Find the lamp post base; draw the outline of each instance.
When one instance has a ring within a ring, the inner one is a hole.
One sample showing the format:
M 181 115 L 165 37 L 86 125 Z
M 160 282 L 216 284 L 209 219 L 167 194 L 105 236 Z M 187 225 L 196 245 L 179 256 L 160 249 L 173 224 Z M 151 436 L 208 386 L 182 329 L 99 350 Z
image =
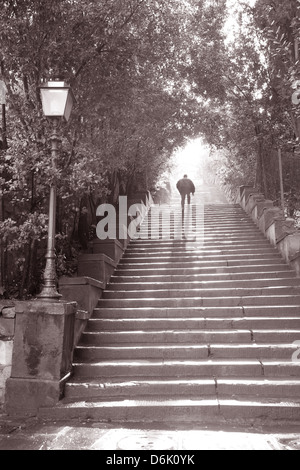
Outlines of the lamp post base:
M 44 287 L 42 291 L 38 296 L 37 294 L 37 299 L 42 300 L 53 302 L 55 302 L 59 301 L 62 297 L 62 295 L 57 292 L 55 288 L 51 287 Z

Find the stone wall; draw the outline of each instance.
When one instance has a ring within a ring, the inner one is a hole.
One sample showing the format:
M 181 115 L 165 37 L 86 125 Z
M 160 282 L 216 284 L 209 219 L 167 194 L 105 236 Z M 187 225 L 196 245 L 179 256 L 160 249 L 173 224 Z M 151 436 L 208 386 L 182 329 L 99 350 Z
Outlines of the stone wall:
M 13 343 L 14 336 L 15 330 L 15 309 L 13 303 L 9 301 L 0 301 L 0 404 L 3 404 L 4 402 L 6 383 L 11 374 L 12 363 Z
M 272 245 L 278 249 L 284 259 L 296 273 L 300 278 L 300 230 L 296 228 L 294 219 L 286 218 L 283 210 L 275 206 L 273 201 L 265 199 L 264 195 L 260 193 L 257 189 L 250 186 L 241 186 L 237 192 L 235 202 L 241 205 L 266 237 L 268 238 Z

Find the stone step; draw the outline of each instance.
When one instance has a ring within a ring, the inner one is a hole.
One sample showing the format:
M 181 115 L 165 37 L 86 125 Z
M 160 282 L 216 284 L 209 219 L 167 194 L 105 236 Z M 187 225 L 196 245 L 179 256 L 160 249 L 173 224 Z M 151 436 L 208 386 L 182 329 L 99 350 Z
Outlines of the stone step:
M 182 214 L 172 210 L 168 212 L 152 213 L 146 216 L 140 226 L 142 228 L 154 227 L 157 228 L 175 227 L 182 224 L 189 223 L 201 223 L 207 232 L 212 231 L 215 229 L 219 231 L 225 231 L 235 230 L 242 231 L 243 229 L 255 231 L 257 234 L 257 227 L 254 222 L 250 219 L 241 220 L 240 218 L 235 219 L 231 218 L 228 220 L 215 220 L 208 217 L 202 210 L 189 212 L 182 218 Z
M 126 346 L 122 345 L 110 346 L 86 346 L 80 345 L 76 350 L 76 354 L 74 358 L 76 362 L 86 363 L 105 360 L 127 360 L 156 359 L 160 360 L 164 359 L 171 360 L 176 359 L 189 360 L 206 359 L 204 358 L 217 359 L 233 358 L 242 359 L 265 359 L 290 360 L 299 347 L 298 345 L 280 344 L 217 344 L 197 344 L 193 345 L 189 344 L 159 344 L 155 345 L 151 344 L 140 346 Z
M 236 378 L 249 377 L 295 377 L 299 378 L 300 368 L 300 363 L 282 360 L 254 359 L 226 359 L 172 360 L 161 360 L 157 359 L 149 360 L 119 360 L 115 361 L 111 360 L 107 361 L 84 363 L 74 363 L 73 367 L 74 373 L 78 377 L 92 378 L 117 377 L 128 377 L 128 380 L 139 377 L 176 377 L 180 378 L 185 377 L 218 377 L 227 378 L 231 376 Z
M 214 279 L 203 281 L 198 281 L 194 279 L 193 281 L 177 281 L 175 280 L 167 282 L 163 276 L 161 276 L 161 280 L 156 278 L 152 282 L 148 280 L 140 280 L 140 282 L 129 282 L 128 281 L 118 282 L 114 277 L 108 285 L 107 290 L 112 291 L 138 291 L 178 289 L 179 292 L 183 289 L 187 290 L 200 289 L 220 289 L 224 288 L 233 289 L 249 288 L 253 289 L 260 288 L 273 288 L 278 287 L 283 288 L 296 287 L 300 288 L 300 278 L 292 277 L 278 278 L 280 277 L 260 279 L 257 275 L 255 279 L 242 279 L 239 275 L 239 279 L 219 280 Z
M 228 219 L 222 219 L 219 217 L 214 218 L 203 212 L 200 207 L 200 210 L 187 212 L 184 216 L 180 213 L 173 210 L 150 213 L 145 217 L 140 226 L 140 228 L 153 226 L 158 228 L 163 227 L 175 226 L 174 227 L 183 225 L 187 223 L 201 224 L 208 232 L 216 229 L 220 231 L 223 230 L 230 230 L 232 229 L 241 231 L 243 228 L 251 230 L 256 229 L 257 233 L 257 226 L 250 218 L 246 219 L 236 218 L 228 216 Z
M 180 250 L 167 250 L 162 248 L 161 250 L 155 249 L 135 249 L 126 251 L 122 258 L 123 259 L 128 260 L 136 258 L 153 257 L 157 258 L 161 257 L 163 258 L 190 257 L 201 256 L 215 257 L 219 255 L 222 256 L 234 256 L 235 254 L 239 256 L 251 256 L 257 258 L 257 255 L 262 255 L 271 257 L 276 256 L 274 257 L 281 259 L 280 253 L 272 248 L 266 248 L 264 247 L 252 249 L 240 249 L 231 247 L 206 249 L 206 247 L 200 248 L 195 248 Z
M 300 419 L 300 363 L 297 359 L 300 337 L 300 280 L 240 206 L 220 203 L 207 205 L 192 209 L 192 227 L 196 228 L 195 238 L 190 240 L 176 240 L 176 225 L 172 224 L 168 235 L 169 224 L 163 221 L 160 226 L 160 239 L 147 239 L 159 226 L 150 213 L 137 236 L 142 238 L 131 241 L 102 297 L 99 301 L 75 351 L 72 375 L 66 386 L 65 397 L 55 409 L 51 409 L 51 419 L 79 418 L 122 423 L 139 422 L 215 424 L 241 423 L 292 422 Z M 167 209 L 178 217 L 180 213 L 180 201 L 176 197 L 176 203 Z M 47 417 L 48 409 L 43 408 L 40 415 Z
M 142 225 L 139 230 L 140 238 L 146 238 L 145 236 L 150 234 L 150 239 L 153 237 L 155 240 L 157 233 L 161 232 L 165 234 L 169 233 L 174 234 L 179 234 L 181 229 L 187 227 L 196 233 L 203 234 L 209 238 L 219 236 L 223 236 L 226 232 L 226 236 L 232 237 L 238 237 L 242 236 L 244 238 L 250 236 L 252 236 L 258 239 L 263 239 L 257 232 L 257 228 L 254 226 L 250 227 L 246 226 L 240 227 L 207 227 L 205 224 L 204 228 L 199 221 L 190 221 L 188 225 L 183 223 L 179 225 L 173 224 L 155 224 L 151 223 Z
M 220 266 L 216 266 L 212 267 L 212 262 L 205 266 L 198 265 L 191 267 L 184 267 L 182 264 L 181 268 L 175 267 L 171 265 L 170 267 L 160 267 L 158 266 L 154 267 L 146 265 L 133 265 L 133 267 L 127 268 L 118 266 L 115 272 L 115 276 L 137 276 L 170 275 L 168 276 L 177 275 L 189 275 L 194 274 L 207 275 L 211 274 L 212 275 L 235 274 L 240 273 L 242 275 L 250 271 L 256 271 L 259 276 L 259 272 L 271 272 L 278 271 L 276 272 L 287 271 L 287 266 L 283 261 L 279 264 L 260 264 L 257 260 L 256 264 L 252 264 L 235 266 L 231 265 L 229 266 L 224 263 Z
M 269 245 L 262 245 L 258 246 L 255 244 L 253 248 L 245 247 L 228 247 L 220 248 L 204 246 L 199 248 L 195 247 L 187 248 L 177 248 L 171 249 L 163 248 L 128 248 L 124 254 L 122 259 L 126 258 L 139 257 L 142 255 L 155 255 L 156 257 L 163 256 L 175 256 L 204 254 L 213 255 L 218 255 L 233 254 L 235 253 L 240 255 L 244 254 L 269 253 L 276 254 L 274 255 L 278 256 L 278 251 Z
M 257 226 L 253 223 L 249 222 L 245 222 L 239 223 L 239 221 L 234 222 L 222 223 L 211 223 L 206 220 L 201 216 L 187 218 L 189 219 L 182 220 L 180 216 L 174 220 L 174 216 L 168 217 L 163 220 L 151 219 L 145 219 L 140 227 L 140 231 L 147 231 L 151 228 L 157 230 L 167 230 L 165 229 L 177 230 L 186 225 L 187 223 L 196 227 L 201 230 L 204 229 L 205 233 L 222 232 L 230 233 L 234 232 L 243 233 L 253 233 L 257 234 Z
M 134 343 L 136 345 L 146 343 L 183 343 L 196 344 L 203 343 L 207 344 L 212 342 L 241 343 L 252 343 L 252 334 L 250 330 L 214 330 L 210 331 L 198 330 L 180 330 L 157 330 L 137 331 L 133 330 L 121 331 L 105 331 L 99 332 L 85 331 L 81 338 L 81 345 L 94 345 Z M 292 338 L 297 338 L 297 333 L 295 332 Z M 270 333 L 269 338 L 274 337 Z M 290 338 L 291 334 L 286 336 Z
M 184 378 L 180 379 L 176 378 L 149 378 L 138 377 L 131 380 L 125 377 L 119 380 L 115 379 L 110 380 L 96 379 L 72 379 L 66 384 L 65 397 L 65 402 L 69 399 L 76 400 L 85 397 L 85 400 L 98 399 L 106 400 L 105 399 L 133 397 L 140 399 L 145 396 L 174 398 L 180 396 L 187 398 L 196 398 L 209 396 L 215 398 L 237 397 L 239 400 L 243 396 L 249 396 L 259 398 L 279 398 L 286 402 L 288 397 L 299 400 L 300 379 L 295 378 L 287 380 L 280 378 L 245 378 L 241 379 L 231 378 L 217 378 L 203 379 Z
M 199 259 L 190 261 L 191 260 L 182 261 L 172 260 L 168 259 L 166 262 L 160 261 L 153 261 L 149 262 L 140 260 L 140 262 L 133 262 L 125 261 L 121 260 L 118 266 L 118 271 L 125 269 L 134 269 L 141 268 L 149 270 L 155 268 L 161 268 L 165 269 L 170 268 L 185 268 L 192 269 L 196 267 L 206 268 L 213 267 L 217 268 L 220 267 L 257 266 L 260 262 L 263 266 L 270 265 L 275 265 L 280 264 L 285 265 L 284 261 L 279 258 L 273 257 L 263 259 L 254 257 L 250 259 L 232 259 L 227 258 L 223 260 L 217 258 L 214 260 L 203 260 Z
M 113 331 L 136 330 L 157 329 L 157 330 L 178 329 L 233 329 L 300 329 L 300 317 L 285 317 L 280 318 L 260 317 L 234 317 L 234 316 L 223 318 L 219 317 L 215 318 L 204 317 L 184 318 L 166 318 L 158 316 L 157 318 L 148 318 L 145 313 L 140 311 L 140 316 L 137 318 L 91 318 L 87 326 L 86 331 L 105 331 L 109 330 Z M 142 312 L 145 315 L 141 316 Z
M 191 263 L 199 261 L 236 261 L 243 260 L 243 261 L 255 259 L 266 260 L 274 259 L 280 262 L 282 259 L 278 253 L 274 253 L 270 252 L 267 253 L 263 252 L 260 253 L 258 252 L 250 254 L 228 253 L 230 254 L 216 253 L 215 254 L 204 252 L 202 253 L 188 253 L 181 255 L 172 254 L 168 255 L 157 255 L 148 253 L 143 256 L 123 256 L 120 262 L 120 266 L 130 263 L 169 263 L 173 261 L 178 262 L 185 262 Z
M 239 306 L 243 307 L 250 306 L 273 306 L 299 305 L 300 299 L 299 295 L 290 296 L 292 295 L 266 295 L 252 296 L 248 295 L 248 296 L 217 297 L 213 296 L 209 297 L 172 298 L 139 298 L 129 299 L 125 298 L 121 299 L 99 299 L 98 304 L 98 308 L 105 308 L 109 307 L 118 308 L 130 308 L 163 307 L 168 308 L 179 307 L 181 308 L 198 306 L 199 307 L 235 307 Z
M 194 423 L 202 425 L 206 424 L 223 425 L 233 424 L 240 425 L 247 422 L 248 426 L 260 423 L 264 424 L 267 418 L 269 423 L 276 422 L 276 425 L 297 422 L 300 418 L 300 405 L 294 400 L 283 399 L 283 401 L 274 403 L 267 400 L 246 398 L 242 400 L 221 399 L 221 400 L 208 398 L 204 399 L 164 399 L 155 400 L 151 396 L 140 401 L 128 399 L 116 401 L 96 401 L 92 403 L 82 400 L 71 403 L 62 403 L 55 408 L 44 408 L 40 410 L 40 417 L 44 419 L 71 420 L 76 418 L 81 420 L 92 419 L 97 422 L 123 423 L 151 423 L 155 422 L 164 423 Z
M 234 273 L 195 274 L 190 274 L 180 275 L 182 274 L 160 275 L 136 276 L 123 276 L 113 275 L 110 280 L 109 287 L 114 290 L 115 285 L 126 284 L 135 285 L 137 289 L 139 283 L 172 283 L 206 283 L 208 284 L 214 282 L 228 283 L 233 281 L 248 282 L 249 280 L 252 282 L 266 282 L 278 280 L 278 282 L 285 282 L 285 278 L 289 282 L 290 279 L 292 283 L 300 282 L 300 278 L 291 277 L 294 273 L 289 269 L 280 271 L 254 272 Z
M 188 319 L 201 318 L 211 322 L 215 320 L 220 323 L 222 328 L 224 318 L 232 320 L 237 319 L 237 321 L 248 321 L 246 320 L 254 321 L 258 318 L 275 319 L 284 321 L 289 318 L 299 320 L 299 305 L 284 305 L 278 306 L 243 306 L 213 307 L 185 307 L 184 310 L 180 307 L 167 308 L 163 307 L 135 308 L 131 307 L 103 308 L 95 308 L 93 314 L 91 321 L 97 319 L 121 319 L 122 321 L 128 319 L 160 319 L 177 318 L 182 319 L 183 314 Z
M 260 288 L 282 287 L 286 288 L 291 287 L 300 287 L 300 278 L 293 277 L 295 278 L 253 279 L 218 281 L 214 280 L 208 281 L 183 281 L 179 282 L 174 280 L 171 282 L 162 281 L 158 280 L 150 282 L 145 281 L 135 282 L 118 282 L 115 280 L 108 285 L 108 289 L 110 292 L 121 291 L 134 291 L 173 290 L 178 290 L 179 293 L 182 289 L 187 290 L 219 289 L 226 288 L 232 290 L 239 288 Z
M 217 239 L 213 235 L 213 231 L 211 235 L 206 233 L 205 232 L 204 246 L 227 245 L 231 245 L 236 244 L 245 245 L 248 243 L 252 244 L 256 242 L 261 243 L 267 242 L 265 236 L 259 233 L 255 233 L 251 235 L 245 235 L 241 234 L 238 236 L 227 236 L 227 234 L 224 230 L 224 233 L 218 235 Z M 133 248 L 134 247 L 153 248 L 157 246 L 160 247 L 172 247 L 193 246 L 197 244 L 197 240 L 195 241 L 188 242 L 182 239 L 175 240 L 151 239 L 132 239 L 129 246 Z M 202 235 L 200 238 L 202 242 Z
M 280 330 L 274 330 L 270 329 L 257 329 L 253 330 L 239 329 L 241 330 L 225 329 L 207 330 L 201 329 L 193 329 L 153 330 L 150 329 L 141 331 L 131 330 L 113 331 L 85 331 L 81 337 L 81 345 L 100 345 L 132 343 L 136 344 L 153 343 L 151 344 L 162 343 L 186 343 L 190 344 L 233 343 L 266 343 L 270 344 L 274 343 L 292 343 L 300 340 L 300 329 Z
M 173 246 L 171 245 L 164 246 L 165 244 L 163 240 L 161 240 L 162 246 L 158 245 L 159 246 L 134 246 L 131 241 L 123 256 L 129 256 L 149 254 L 150 253 L 158 256 L 162 254 L 193 254 L 202 253 L 220 254 L 227 253 L 231 254 L 235 253 L 244 254 L 250 254 L 258 252 L 270 253 L 278 255 L 279 253 L 275 247 L 271 246 L 269 242 L 265 241 L 258 241 L 254 240 L 251 244 L 249 243 L 245 244 L 245 243 L 234 244 L 226 243 L 224 239 L 223 242 L 217 244 L 215 243 L 209 244 L 199 237 L 199 242 L 197 241 L 186 242 L 185 244 L 175 244 L 175 240 L 170 240 L 174 242 Z
M 221 297 L 272 296 L 277 296 L 282 295 L 291 296 L 300 295 L 300 290 L 299 286 L 274 286 L 257 288 L 253 287 L 245 288 L 240 287 L 224 288 L 214 287 L 216 288 L 194 288 L 190 289 L 186 288 L 168 289 L 160 289 L 158 285 L 156 288 L 145 290 L 105 290 L 103 294 L 103 299 L 136 299 L 142 296 L 143 300 L 155 298 L 162 298 L 166 299 L 179 298 L 183 299 L 186 298 L 209 297 Z
M 266 240 L 264 236 L 253 233 L 248 235 L 243 233 L 232 235 L 225 233 L 214 233 L 208 234 L 201 231 L 193 233 L 193 239 L 191 235 L 189 239 L 184 239 L 184 234 L 180 235 L 180 232 L 172 237 L 168 234 L 157 236 L 154 235 L 150 236 L 146 233 L 142 236 L 138 231 L 136 237 L 131 242 L 132 246 L 153 247 L 155 243 L 166 247 L 176 243 L 177 241 L 177 245 L 184 243 L 188 244 L 188 246 L 192 246 L 199 242 L 203 245 L 210 245 L 225 244 L 224 237 L 226 237 L 226 243 L 227 245 L 238 243 L 245 244 L 248 242 L 255 242 L 260 243 Z

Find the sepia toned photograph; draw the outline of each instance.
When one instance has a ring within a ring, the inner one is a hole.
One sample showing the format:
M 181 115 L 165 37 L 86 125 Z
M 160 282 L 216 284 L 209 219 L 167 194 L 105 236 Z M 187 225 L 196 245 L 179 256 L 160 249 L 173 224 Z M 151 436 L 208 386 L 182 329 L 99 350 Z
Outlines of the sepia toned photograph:
M 178 465 L 187 467 L 203 465 L 202 450 L 300 450 L 300 0 L 0 0 L 0 451 L 36 450 L 99 451 L 99 465 L 141 468 Z

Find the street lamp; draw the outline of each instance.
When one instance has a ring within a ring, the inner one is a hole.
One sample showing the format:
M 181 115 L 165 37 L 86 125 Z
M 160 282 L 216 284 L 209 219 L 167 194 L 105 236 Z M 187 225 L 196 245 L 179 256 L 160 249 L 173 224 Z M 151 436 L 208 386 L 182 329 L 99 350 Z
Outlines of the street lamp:
M 59 121 L 63 119 L 68 122 L 75 99 L 70 86 L 61 81 L 56 81 L 50 81 L 40 86 L 41 99 L 44 114 L 52 123 L 51 148 L 51 156 L 53 168 L 55 170 L 58 151 L 58 144 L 60 140 L 58 134 Z M 56 182 L 54 177 L 50 184 L 49 218 L 48 227 L 48 233 L 46 259 L 46 266 L 44 272 L 44 285 L 42 291 L 38 296 L 39 299 L 55 302 L 59 300 L 61 296 L 57 291 L 56 286 L 56 273 L 55 234 L 56 210 Z

